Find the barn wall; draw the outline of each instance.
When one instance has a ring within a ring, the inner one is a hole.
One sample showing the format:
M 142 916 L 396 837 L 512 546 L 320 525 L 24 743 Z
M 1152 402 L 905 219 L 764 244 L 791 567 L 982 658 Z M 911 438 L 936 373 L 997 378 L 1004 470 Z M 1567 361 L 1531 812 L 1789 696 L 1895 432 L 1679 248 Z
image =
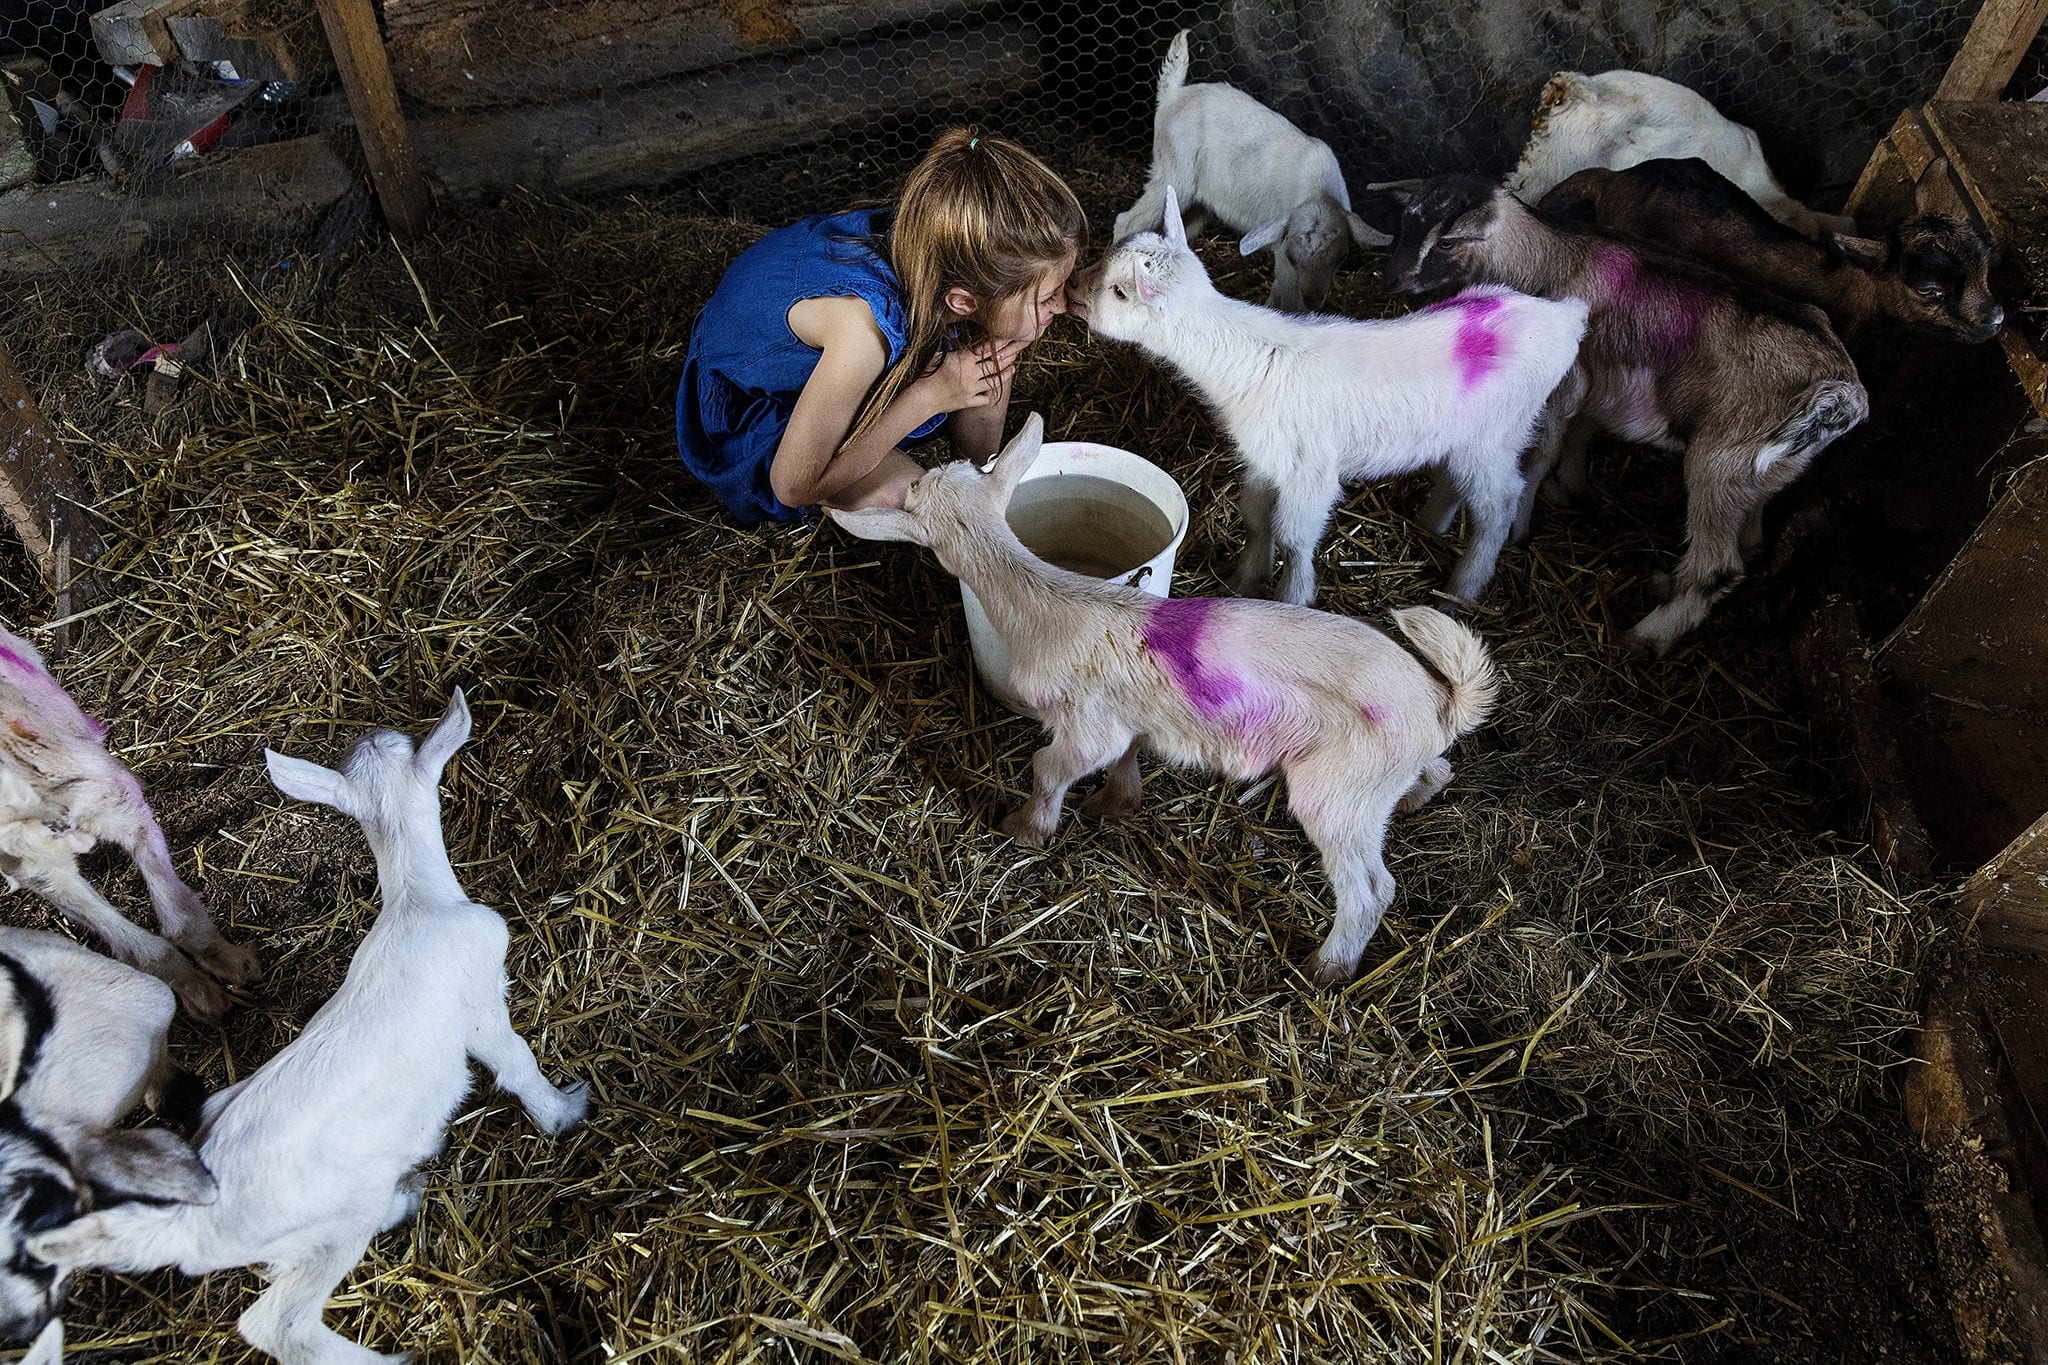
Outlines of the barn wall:
M 1974 2 L 1886 3 L 1882 0 L 1718 0 L 1682 5 L 1601 0 L 1228 0 L 1216 26 L 1210 66 L 1197 61 L 1197 78 L 1222 72 L 1332 142 L 1353 182 L 1468 169 L 1504 170 L 1513 164 L 1542 84 L 1554 70 L 1643 69 L 1701 89 L 1731 116 L 1756 127 L 1775 165 L 1796 191 L 1820 185 L 1846 189 L 1901 108 L 1929 97 L 1976 9 Z M 2039 73 L 2038 60 L 2022 68 L 2021 84 Z

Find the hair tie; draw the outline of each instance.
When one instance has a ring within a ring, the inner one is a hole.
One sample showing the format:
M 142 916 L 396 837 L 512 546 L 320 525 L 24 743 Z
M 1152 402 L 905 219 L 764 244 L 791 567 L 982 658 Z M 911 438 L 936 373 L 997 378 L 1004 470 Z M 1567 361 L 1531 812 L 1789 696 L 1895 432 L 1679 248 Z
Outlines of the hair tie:
M 971 139 L 969 144 L 970 150 L 978 145 L 979 138 L 978 136 Z

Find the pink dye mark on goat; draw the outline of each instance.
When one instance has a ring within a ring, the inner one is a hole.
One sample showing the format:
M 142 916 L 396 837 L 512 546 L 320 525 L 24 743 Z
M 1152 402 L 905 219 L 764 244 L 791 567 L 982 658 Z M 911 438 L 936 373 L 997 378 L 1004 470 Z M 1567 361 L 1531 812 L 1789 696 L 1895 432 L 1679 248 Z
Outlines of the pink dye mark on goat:
M 1381 729 L 1385 728 L 1389 717 L 1385 708 L 1376 703 L 1365 703 L 1361 709 L 1364 716 L 1373 727 Z
M 1608 304 L 1654 315 L 1654 321 L 1643 337 L 1660 363 L 1668 363 L 1691 344 L 1708 309 L 1708 299 L 1702 291 L 1685 283 L 1645 276 L 1634 253 L 1618 246 L 1603 246 L 1594 252 L 1593 270 L 1608 298 Z
M 1161 599 L 1151 609 L 1141 636 L 1146 650 L 1161 659 L 1162 665 L 1199 715 L 1214 720 L 1241 703 L 1246 689 L 1236 672 L 1215 668 L 1202 657 L 1202 644 L 1208 632 L 1210 618 L 1220 601 L 1209 598 L 1175 599 Z
M 60 711 L 67 708 L 81 719 L 96 739 L 105 739 L 109 727 L 80 709 L 61 684 L 31 660 L 7 646 L 0 643 L 0 668 L 20 674 L 13 686 L 25 693 L 42 693 L 45 704 Z
M 1495 368 L 1505 348 L 1501 336 L 1488 325 L 1488 320 L 1501 310 L 1504 301 L 1497 295 L 1461 295 L 1429 306 L 1419 311 L 1426 314 L 1453 310 L 1462 316 L 1453 345 L 1452 357 L 1459 367 L 1463 387 L 1469 390 L 1482 382 Z

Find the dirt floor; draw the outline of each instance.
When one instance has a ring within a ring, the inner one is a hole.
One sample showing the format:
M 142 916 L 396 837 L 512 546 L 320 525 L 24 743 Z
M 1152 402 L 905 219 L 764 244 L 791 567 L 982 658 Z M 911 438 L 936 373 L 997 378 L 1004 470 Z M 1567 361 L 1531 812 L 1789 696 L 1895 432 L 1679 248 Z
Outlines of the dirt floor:
M 971 681 L 956 587 L 927 556 L 806 525 L 737 531 L 675 464 L 670 397 L 695 307 L 757 227 L 837 195 L 843 178 L 800 157 L 666 195 L 568 207 L 517 201 L 452 221 L 427 243 L 360 251 L 328 294 L 256 276 L 261 320 L 176 414 L 146 422 L 136 385 L 86 380 L 77 357 L 116 325 L 172 336 L 223 279 L 218 262 L 45 287 L 0 326 L 103 498 L 116 596 L 50 653 L 145 781 L 182 866 L 269 972 L 224 1030 L 177 1025 L 177 1057 L 218 1086 L 269 1057 L 333 989 L 376 909 L 373 865 L 352 823 L 278 797 L 261 775 L 263 745 L 324 760 L 370 723 L 421 729 L 463 684 L 478 730 L 444 787 L 450 845 L 468 889 L 513 924 L 511 1011 L 551 1074 L 592 1080 L 594 1119 L 563 1141 L 543 1140 L 503 1096 L 481 1090 L 455 1125 L 419 1223 L 381 1237 L 327 1314 L 352 1339 L 437 1360 L 1946 1361 L 1956 1358 L 1895 1085 L 1920 973 L 1947 949 L 1937 899 L 1889 883 L 1803 720 L 1767 591 L 1741 591 L 1672 659 L 1640 664 L 1619 643 L 1680 546 L 1676 469 L 1648 452 L 1598 451 L 1595 504 L 1544 516 L 1476 614 L 1509 683 L 1497 720 L 1456 748 L 1453 787 L 1389 836 L 1401 896 L 1350 988 L 1314 990 L 1295 971 L 1327 926 L 1322 874 L 1275 786 L 1148 769 L 1145 811 L 1115 826 L 1074 816 L 1043 853 L 1003 840 L 992 823 L 1023 791 L 1035 735 Z M 1239 540 L 1230 452 L 1199 407 L 1161 370 L 1063 324 L 1024 368 L 1013 410 L 1043 410 L 1053 434 L 1134 448 L 1177 474 L 1196 513 L 1175 592 L 1214 593 Z M 232 1323 L 260 1286 L 244 1272 L 86 1279 L 67 1318 L 88 1361 L 245 1361 Z M 1459 547 L 1413 525 L 1423 488 L 1414 479 L 1352 493 L 1323 548 L 1324 608 L 1365 617 L 1434 598 Z M 1136 187 L 1122 163 L 1075 177 L 1101 227 Z M 1203 252 L 1227 290 L 1262 297 L 1264 269 L 1217 242 Z M 0 617 L 20 628 L 46 610 L 14 558 Z M 1333 309 L 1388 312 L 1366 266 L 1347 272 Z M 96 854 L 93 873 L 123 907 L 146 904 L 132 871 Z M 19 893 L 0 901 L 10 922 L 54 922 Z

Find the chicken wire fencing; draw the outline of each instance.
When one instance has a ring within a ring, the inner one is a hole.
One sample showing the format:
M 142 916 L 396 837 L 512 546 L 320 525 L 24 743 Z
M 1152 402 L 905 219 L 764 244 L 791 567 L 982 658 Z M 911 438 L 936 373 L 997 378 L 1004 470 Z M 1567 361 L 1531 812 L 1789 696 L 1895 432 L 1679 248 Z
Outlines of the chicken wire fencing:
M 1232 0 L 1224 5 L 1052 3 L 1020 0 L 380 0 L 376 13 L 413 140 L 446 213 L 514 191 L 580 197 L 659 187 L 681 192 L 680 209 L 773 222 L 886 194 L 938 128 L 964 121 L 1017 137 L 1072 177 L 1101 233 L 1143 180 L 1156 69 L 1175 31 L 1192 29 L 1192 80 L 1232 80 L 1331 143 L 1354 187 L 1374 178 L 1511 167 L 1542 84 L 1554 70 L 1642 69 L 1688 83 L 1757 131 L 1788 189 L 1834 206 L 1899 110 L 1930 96 L 1976 11 L 1975 0 L 1751 0 L 1613 5 L 1576 0 L 1499 0 L 1452 6 L 1384 0 Z M 213 272 L 223 311 L 245 308 L 254 290 L 331 256 L 376 226 L 323 27 L 309 0 L 0 0 L 0 282 L 20 298 L 24 282 L 131 291 L 161 264 L 226 253 L 233 268 Z M 2025 96 L 2044 80 L 2039 43 L 2013 84 Z

